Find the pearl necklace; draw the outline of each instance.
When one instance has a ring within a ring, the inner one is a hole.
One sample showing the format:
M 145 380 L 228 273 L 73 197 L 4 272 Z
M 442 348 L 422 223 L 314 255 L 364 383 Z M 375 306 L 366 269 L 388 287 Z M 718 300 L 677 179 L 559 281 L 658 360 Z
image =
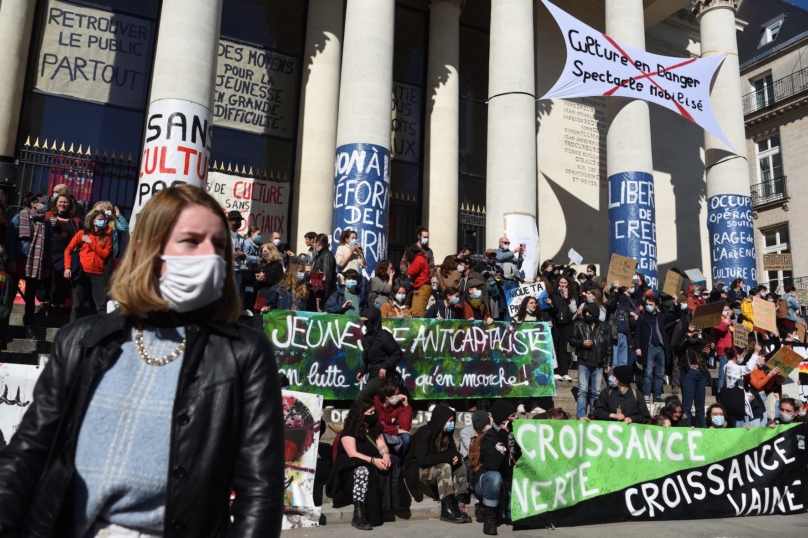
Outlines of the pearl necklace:
M 136 338 L 136 345 L 139 352 L 144 361 L 151 366 L 161 366 L 169 363 L 176 359 L 184 351 L 186 343 L 186 339 L 184 338 L 178 347 L 171 353 L 162 357 L 158 358 L 151 357 L 146 351 L 143 341 L 142 325 L 138 325 L 135 336 Z

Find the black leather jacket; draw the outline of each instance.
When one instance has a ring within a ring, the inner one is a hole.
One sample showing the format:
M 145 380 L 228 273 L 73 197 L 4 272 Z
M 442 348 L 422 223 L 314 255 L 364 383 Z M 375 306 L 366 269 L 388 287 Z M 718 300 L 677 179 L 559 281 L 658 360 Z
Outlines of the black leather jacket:
M 165 537 L 275 537 L 280 536 L 285 478 L 283 416 L 277 367 L 271 345 L 261 333 L 243 326 L 226 326 L 203 319 L 202 315 L 165 315 L 148 320 L 159 326 L 186 326 L 186 347 L 177 387 L 171 429 L 171 445 L 165 507 Z M 56 537 L 72 535 L 73 492 L 71 486 L 77 441 L 92 386 L 119 357 L 124 336 L 131 332 L 131 320 L 115 314 L 86 317 L 58 331 L 51 356 L 38 381 L 31 405 L 10 444 L 0 452 L 0 537 Z M 233 506 L 229 506 L 231 487 L 237 493 Z
M 579 362 L 585 364 L 589 363 L 592 364 L 597 363 L 597 367 L 611 367 L 613 359 L 613 347 L 610 327 L 604 322 L 597 322 L 593 331 L 588 323 L 581 319 L 575 322 L 572 336 L 569 342 L 570 346 L 576 348 Z M 583 342 L 587 340 L 592 340 L 593 345 L 589 348 L 584 347 Z

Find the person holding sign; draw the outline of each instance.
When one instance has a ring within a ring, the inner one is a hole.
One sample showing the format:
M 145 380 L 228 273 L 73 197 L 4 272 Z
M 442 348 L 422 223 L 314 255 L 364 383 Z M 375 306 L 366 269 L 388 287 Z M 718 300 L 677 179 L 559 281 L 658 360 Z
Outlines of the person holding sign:
M 741 302 L 740 311 L 741 309 L 741 320 L 744 325 L 750 332 L 754 330 L 754 320 L 753 299 L 758 294 L 758 290 L 755 288 L 751 288 L 748 294 Z
M 499 248 L 496 253 L 496 261 L 498 266 L 502 268 L 503 272 L 502 283 L 503 294 L 507 297 L 508 291 L 517 288 L 522 280 L 520 271 L 522 266 L 524 253 L 521 245 L 512 251 L 510 250 L 510 240 L 506 237 L 499 238 Z M 503 314 L 502 321 L 511 321 L 511 315 L 507 308 Z
M 715 350 L 719 365 L 718 370 L 718 393 L 723 387 L 723 375 L 727 362 L 726 351 L 733 346 L 733 339 L 734 321 L 731 319 L 734 314 L 729 304 L 725 304 L 721 320 L 718 324 L 712 328 L 712 334 L 715 345 Z
M 724 371 L 725 378 L 722 391 L 719 395 L 728 417 L 729 427 L 743 427 L 749 425 L 749 420 L 754 417 L 750 401 L 745 390 L 745 376 L 750 375 L 755 369 L 764 365 L 765 361 L 762 355 L 762 348 L 759 344 L 755 344 L 753 353 L 748 361 L 744 364 L 739 364 L 740 358 L 735 347 L 728 348 L 726 353 L 728 361 Z
M 705 410 L 706 388 L 711 379 L 711 375 L 707 366 L 707 355 L 710 349 L 710 345 L 713 341 L 710 335 L 690 324 L 686 331 L 678 337 L 676 349 L 681 372 L 682 406 L 684 413 L 684 423 L 688 426 L 703 428 L 705 424 Z M 691 413 L 695 402 L 695 414 Z
M 363 268 L 367 266 L 362 245 L 357 242 L 357 234 L 355 230 L 346 229 L 341 234 L 339 240 L 339 245 L 335 254 L 335 259 L 337 264 L 338 272 L 343 273 L 349 269 L 353 269 L 358 272 Z
M 688 309 L 690 314 L 692 315 L 697 307 L 706 304 L 706 300 L 701 296 L 703 291 L 700 285 L 694 284 L 688 294 Z
M 662 401 L 662 387 L 666 361 L 670 354 L 669 342 L 664 319 L 659 313 L 659 298 L 655 296 L 647 296 L 645 300 L 645 308 L 636 324 L 633 347 L 638 358 L 643 366 L 643 391 L 646 403 L 651 403 L 652 379 L 653 381 L 653 394 L 655 401 Z
M 583 309 L 582 318 L 575 323 L 573 335 L 570 339 L 570 345 L 577 350 L 578 364 L 578 381 L 577 414 L 578 419 L 587 417 L 589 413 L 594 411 L 595 402 L 600 392 L 603 373 L 608 374 L 612 364 L 613 348 L 610 328 L 606 323 L 602 323 L 599 318 L 600 309 L 595 304 L 587 304 Z

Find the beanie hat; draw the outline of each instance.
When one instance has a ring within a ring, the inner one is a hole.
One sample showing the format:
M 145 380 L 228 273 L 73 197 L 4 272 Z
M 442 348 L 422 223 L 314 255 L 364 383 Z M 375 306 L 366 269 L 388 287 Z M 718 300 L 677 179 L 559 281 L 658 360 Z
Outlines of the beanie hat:
M 490 413 L 494 420 L 494 423 L 498 425 L 507 420 L 509 416 L 513 414 L 517 411 L 515 406 L 506 400 L 501 399 L 494 402 L 490 409 Z
M 586 304 L 583 309 L 583 311 L 588 313 L 591 314 L 594 319 L 599 319 L 600 315 L 600 309 L 597 305 L 593 304 Z
M 620 382 L 624 384 L 628 385 L 632 382 L 634 377 L 632 367 L 627 365 L 624 365 L 615 367 L 612 371 L 613 376 Z
M 490 414 L 486 411 L 478 410 L 473 413 L 471 418 L 473 429 L 478 432 L 482 431 L 484 427 L 490 423 Z

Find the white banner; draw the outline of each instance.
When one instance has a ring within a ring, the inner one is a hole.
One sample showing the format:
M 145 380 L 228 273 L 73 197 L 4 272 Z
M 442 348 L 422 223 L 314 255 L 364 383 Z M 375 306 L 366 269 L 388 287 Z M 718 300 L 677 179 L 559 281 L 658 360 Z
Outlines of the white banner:
M 524 248 L 521 272 L 522 279 L 526 281 L 531 282 L 537 278 L 539 262 L 539 238 L 536 220 L 534 216 L 518 213 L 504 214 L 505 224 L 505 235 L 510 241 L 512 250 L 520 246 Z
M 269 233 L 274 232 L 280 233 L 282 244 L 287 242 L 287 217 L 289 205 L 289 197 L 290 185 L 286 183 L 280 183 L 236 176 L 215 172 L 211 172 L 208 177 L 207 190 L 220 204 L 227 211 L 236 210 L 242 213 L 244 221 L 238 233 L 245 234 L 249 226 L 259 229 L 265 241 L 269 241 Z
M 38 60 L 35 88 L 45 93 L 69 96 L 84 100 L 141 109 L 145 105 L 150 76 L 150 69 L 154 39 L 154 23 L 146 19 L 69 3 L 58 0 L 50 0 L 48 3 Z
M 200 187 L 205 187 L 209 166 L 212 129 L 213 125 L 211 111 L 199 104 L 189 101 L 177 99 L 163 99 L 151 103 L 149 107 L 144 146 L 135 203 L 133 211 L 133 218 L 154 194 L 165 187 L 183 184 L 189 184 Z
M 43 368 L 36 366 L 4 363 L 0 367 L 0 430 L 6 444 L 17 430 L 25 412 L 29 408 L 33 398 L 33 393 L 36 382 Z
M 315 474 L 317 464 L 323 401 L 323 397 L 319 395 L 283 390 L 282 394 L 285 429 L 285 457 L 286 487 L 284 499 L 284 516 L 282 528 L 287 530 L 295 528 L 319 526 L 320 508 L 315 506 L 313 497 Z
M 649 53 L 621 43 L 581 22 L 546 0 L 542 0 L 559 25 L 565 39 L 567 56 L 564 70 L 557 82 L 541 99 L 552 99 L 597 96 L 618 96 L 640 99 L 660 105 L 681 115 L 697 124 L 735 151 L 716 121 L 710 101 L 710 86 L 715 72 L 723 61 L 726 55 L 702 59 L 669 57 Z
M 296 86 L 299 62 L 297 58 L 227 40 L 221 38 L 218 49 L 218 59 L 214 105 L 215 125 L 260 134 L 272 135 L 288 139 L 292 138 L 296 108 Z

